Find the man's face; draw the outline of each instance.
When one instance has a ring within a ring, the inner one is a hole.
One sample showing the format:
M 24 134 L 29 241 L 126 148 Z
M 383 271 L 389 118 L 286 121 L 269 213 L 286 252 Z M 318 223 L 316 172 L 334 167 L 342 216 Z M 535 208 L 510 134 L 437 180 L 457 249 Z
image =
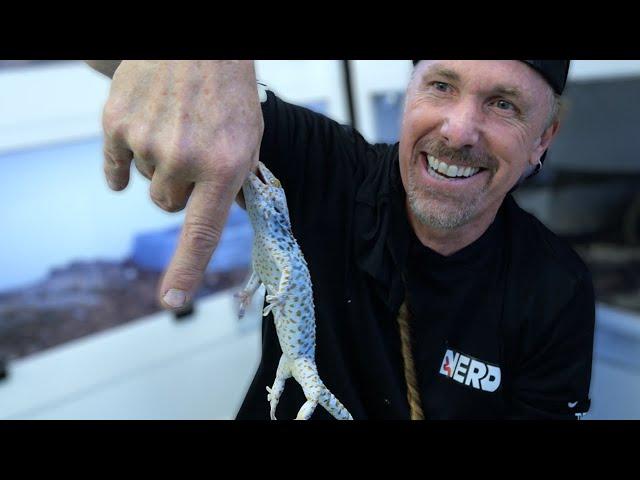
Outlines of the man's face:
M 552 90 L 543 78 L 525 63 L 518 61 L 483 61 L 423 60 L 418 65 L 408 88 L 399 149 L 401 177 L 406 191 L 411 215 L 422 224 L 441 229 L 456 228 L 486 216 L 492 219 L 506 195 L 530 166 L 535 166 L 557 131 L 557 123 L 546 130 L 552 103 Z

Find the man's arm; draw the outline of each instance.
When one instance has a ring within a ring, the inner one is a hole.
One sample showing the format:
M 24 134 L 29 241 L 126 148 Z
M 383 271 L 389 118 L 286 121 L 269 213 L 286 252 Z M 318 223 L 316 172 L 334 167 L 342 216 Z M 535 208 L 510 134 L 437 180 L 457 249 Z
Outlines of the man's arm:
M 172 212 L 182 210 L 190 199 L 178 247 L 159 287 L 159 296 L 166 307 L 179 308 L 192 298 L 218 242 L 230 208 L 249 171 L 257 166 L 261 139 L 264 127 L 256 83 L 253 61 L 86 61 L 91 67 L 113 79 L 103 114 L 105 174 L 109 186 L 116 191 L 124 189 L 129 181 L 130 164 L 133 159 L 140 172 L 151 181 L 150 196 L 160 208 Z
M 120 64 L 122 60 L 84 60 L 91 68 L 108 77 L 112 78 L 116 70 Z
M 542 318 L 537 319 L 540 324 L 546 324 L 545 328 L 530 333 L 527 343 L 531 348 L 514 373 L 513 394 L 508 419 L 578 419 L 589 410 L 590 403 L 589 394 L 592 365 L 593 344 L 595 323 L 595 302 L 592 282 L 588 274 L 576 283 L 573 295 L 564 306 L 556 312 L 552 322 L 543 322 Z

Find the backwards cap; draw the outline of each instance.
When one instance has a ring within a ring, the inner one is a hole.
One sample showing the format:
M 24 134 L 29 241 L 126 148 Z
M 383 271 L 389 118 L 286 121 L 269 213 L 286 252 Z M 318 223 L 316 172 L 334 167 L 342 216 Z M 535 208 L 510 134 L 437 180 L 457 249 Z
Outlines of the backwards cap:
M 561 95 L 565 87 L 570 63 L 570 60 L 521 60 L 542 75 L 549 84 L 553 88 L 554 92 Z M 420 60 L 412 60 L 415 66 Z

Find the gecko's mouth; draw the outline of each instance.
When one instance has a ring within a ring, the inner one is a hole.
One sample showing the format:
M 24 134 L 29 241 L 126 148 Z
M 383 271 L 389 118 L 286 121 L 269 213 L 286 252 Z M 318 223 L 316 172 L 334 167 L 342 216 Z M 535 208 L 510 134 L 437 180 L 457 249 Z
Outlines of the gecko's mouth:
M 263 191 L 265 186 L 267 186 L 267 182 L 266 182 L 263 174 L 262 173 L 259 167 L 255 171 L 255 173 L 252 171 L 249 176 L 249 182 L 251 186 L 253 191 L 257 193 Z
M 281 188 L 282 186 L 279 180 L 267 169 L 265 165 L 260 162 L 259 161 L 256 175 L 263 185 L 271 188 L 275 187 L 276 188 Z
M 267 182 L 264 177 L 262 173 L 260 168 L 258 168 L 257 171 L 256 176 L 261 182 L 262 183 L 266 185 L 267 183 Z

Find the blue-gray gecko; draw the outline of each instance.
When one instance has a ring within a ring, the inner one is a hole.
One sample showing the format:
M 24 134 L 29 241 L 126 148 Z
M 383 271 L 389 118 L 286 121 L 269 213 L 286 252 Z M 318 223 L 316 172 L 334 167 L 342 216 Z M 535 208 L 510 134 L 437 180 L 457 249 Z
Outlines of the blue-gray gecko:
M 267 305 L 263 310 L 264 317 L 272 311 L 282 352 L 273 386 L 267 386 L 267 400 L 270 404 L 270 417 L 274 421 L 276 408 L 288 378 L 293 377 L 302 387 L 306 399 L 295 419 L 306 420 L 310 418 L 318 403 L 337 419 L 352 420 L 352 416 L 320 379 L 315 362 L 315 349 L 316 329 L 312 285 L 309 270 L 301 250 L 292 233 L 288 208 L 284 191 L 279 180 L 259 161 L 257 175 L 250 173 L 242 188 L 247 211 L 254 230 L 251 276 L 245 288 L 235 295 L 240 301 L 239 317 L 242 317 L 252 297 L 261 284 L 265 284 Z

